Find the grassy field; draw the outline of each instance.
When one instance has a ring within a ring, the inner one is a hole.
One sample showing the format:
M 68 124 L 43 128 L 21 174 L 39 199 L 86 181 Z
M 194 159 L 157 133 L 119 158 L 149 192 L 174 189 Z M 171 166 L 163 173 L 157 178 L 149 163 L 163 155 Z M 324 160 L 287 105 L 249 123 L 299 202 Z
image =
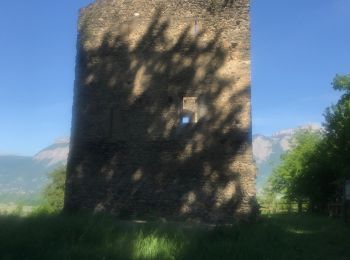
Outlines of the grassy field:
M 280 259 L 318 259 L 340 260 L 350 259 L 350 226 L 345 224 L 340 221 L 318 216 L 274 215 L 263 217 L 257 224 L 215 228 L 197 227 L 175 224 L 153 223 L 141 224 L 126 222 L 121 222 L 111 217 L 101 216 L 90 218 L 81 216 L 77 217 L 57 216 L 40 216 L 24 217 L 6 216 L 0 217 L 0 259 L 48 259 L 52 260 L 57 259 L 99 259 L 103 260 L 110 259 L 219 259 Z
M 25 216 L 30 214 L 30 212 L 31 214 L 34 208 L 35 210 L 35 206 L 27 205 L 19 205 L 15 203 L 0 203 L 0 216 L 3 215 L 10 215 L 12 214 L 23 215 Z

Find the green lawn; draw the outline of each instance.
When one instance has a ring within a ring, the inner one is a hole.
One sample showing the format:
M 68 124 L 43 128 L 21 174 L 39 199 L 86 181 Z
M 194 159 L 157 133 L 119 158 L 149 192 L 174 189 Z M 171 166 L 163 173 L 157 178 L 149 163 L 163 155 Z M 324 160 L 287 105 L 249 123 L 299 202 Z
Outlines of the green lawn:
M 187 225 L 150 223 L 146 224 L 135 224 L 127 222 L 120 222 L 114 218 L 101 216 L 90 218 L 86 217 L 48 216 L 17 217 L 7 216 L 0 217 L 0 259 L 43 259 L 47 260 L 62 259 L 155 259 L 258 259 L 280 259 L 318 259 L 342 260 L 350 259 L 350 225 L 346 225 L 340 221 L 318 216 L 299 216 L 276 215 L 269 217 L 264 217 L 257 224 L 217 228 L 191 227 Z

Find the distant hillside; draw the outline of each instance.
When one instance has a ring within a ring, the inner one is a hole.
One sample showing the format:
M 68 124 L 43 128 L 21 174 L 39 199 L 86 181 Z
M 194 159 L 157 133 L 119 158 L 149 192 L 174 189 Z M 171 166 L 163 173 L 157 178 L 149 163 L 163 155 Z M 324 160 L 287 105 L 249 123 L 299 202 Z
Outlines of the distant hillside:
M 38 196 L 47 182 L 48 173 L 56 168 L 66 164 L 67 157 L 69 149 L 69 139 L 64 140 L 59 140 L 52 145 L 42 150 L 32 157 L 5 155 L 0 156 L 0 202 L 13 202 L 24 199 L 27 200 Z

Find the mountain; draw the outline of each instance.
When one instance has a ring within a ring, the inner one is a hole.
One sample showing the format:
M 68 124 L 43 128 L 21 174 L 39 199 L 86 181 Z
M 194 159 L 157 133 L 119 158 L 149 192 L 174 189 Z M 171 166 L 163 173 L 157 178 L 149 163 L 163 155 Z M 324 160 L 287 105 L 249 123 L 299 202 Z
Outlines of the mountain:
M 275 167 L 278 166 L 281 161 L 281 155 L 286 152 L 291 148 L 292 142 L 292 137 L 296 131 L 301 130 L 306 130 L 317 131 L 322 130 L 320 126 L 316 124 L 310 124 L 308 125 L 302 126 L 292 129 L 288 129 L 276 132 L 270 136 L 266 136 L 258 134 L 253 136 L 253 154 L 254 158 L 257 168 L 257 188 L 258 192 L 261 191 L 264 184 Z
M 47 168 L 54 168 L 57 166 L 66 164 L 67 159 L 69 150 L 69 138 L 62 138 L 56 140 L 55 143 L 47 147 L 39 152 L 32 158 L 34 162 L 39 163 L 43 165 Z
M 69 149 L 69 139 L 59 139 L 53 144 L 37 153 L 34 157 L 26 156 L 0 155 L 0 202 L 14 202 L 25 199 L 26 200 L 30 200 L 38 196 L 47 182 L 48 173 L 61 166 L 66 164 L 67 157 Z

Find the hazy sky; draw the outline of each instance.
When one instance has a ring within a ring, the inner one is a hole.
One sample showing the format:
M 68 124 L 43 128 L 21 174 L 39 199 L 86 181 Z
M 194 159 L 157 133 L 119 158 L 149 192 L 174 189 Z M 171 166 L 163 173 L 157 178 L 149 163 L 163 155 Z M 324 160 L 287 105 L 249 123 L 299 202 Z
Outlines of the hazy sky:
M 252 82 L 253 132 L 268 135 L 281 129 L 295 127 L 302 124 L 322 122 L 322 114 L 325 108 L 337 100 L 338 94 L 333 91 L 330 84 L 335 73 L 350 73 L 350 0 L 252 0 Z M 70 131 L 74 73 L 77 13 L 79 8 L 89 4 L 93 0 L 62 0 L 58 1 L 38 0 L 3 1 L 0 11 L 0 154 L 8 153 L 12 154 L 31 155 L 53 142 L 56 138 L 69 135 Z

